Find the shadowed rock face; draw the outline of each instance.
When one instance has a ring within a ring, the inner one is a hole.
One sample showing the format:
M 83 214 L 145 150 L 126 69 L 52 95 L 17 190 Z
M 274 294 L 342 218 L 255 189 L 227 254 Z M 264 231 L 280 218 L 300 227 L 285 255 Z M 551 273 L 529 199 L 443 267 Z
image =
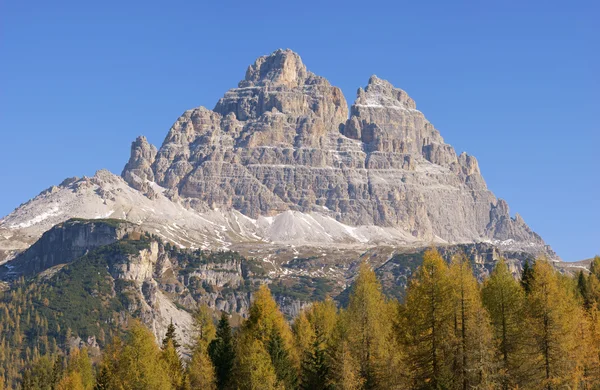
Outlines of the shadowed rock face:
M 83 221 L 72 219 L 55 226 L 43 234 L 41 238 L 32 246 L 20 254 L 8 265 L 0 266 L 0 279 L 9 279 L 13 276 L 18 277 L 35 275 L 57 265 L 66 264 L 84 255 L 89 251 L 99 247 L 111 244 L 131 233 L 141 234 L 139 229 L 135 225 L 109 220 Z
M 487 188 L 476 159 L 465 153 L 458 155 L 420 111 L 406 92 L 375 76 L 371 77 L 366 87 L 359 90 L 349 116 L 343 93 L 325 79 L 308 71 L 297 54 L 289 50 L 278 50 L 270 55 L 258 58 L 248 69 L 244 80 L 220 99 L 213 110 L 202 107 L 186 111 L 173 125 L 158 152 L 141 137 L 132 145 L 132 157 L 121 175 L 133 188 L 142 189 L 148 180 L 167 188 L 172 199 L 194 199 L 198 209 L 214 208 L 235 209 L 252 218 L 274 215 L 287 210 L 324 214 L 348 225 L 375 225 L 395 228 L 422 241 L 469 242 L 487 240 L 510 240 L 539 248 L 545 245 L 542 239 L 530 230 L 521 218 L 510 218 L 506 203 L 496 198 Z

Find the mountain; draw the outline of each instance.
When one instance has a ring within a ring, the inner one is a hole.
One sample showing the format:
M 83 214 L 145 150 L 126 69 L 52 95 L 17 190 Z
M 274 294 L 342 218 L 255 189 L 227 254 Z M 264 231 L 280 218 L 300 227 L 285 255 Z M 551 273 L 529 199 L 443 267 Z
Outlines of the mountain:
M 224 249 L 255 247 L 315 247 L 335 245 L 342 247 L 369 248 L 382 245 L 407 248 L 416 248 L 430 245 L 487 242 L 506 250 L 558 258 L 541 237 L 532 231 L 518 214 L 511 219 L 507 202 L 495 197 L 487 188 L 475 158 L 465 153 L 458 155 L 420 111 L 406 92 L 375 76 L 370 78 L 366 87 L 358 89 L 357 98 L 349 110 L 341 90 L 308 70 L 298 55 L 290 50 L 278 50 L 270 55 L 261 57 L 248 67 L 245 78 L 219 100 L 213 110 L 201 107 L 187 111 L 174 123 L 158 151 L 141 136 L 133 142 L 130 159 L 120 177 L 101 170 L 92 178 L 73 178 L 45 191 L 0 221 L 0 260 L 10 258 L 26 248 L 51 227 L 72 217 L 89 218 L 121 218 L 135 223 L 182 247 Z

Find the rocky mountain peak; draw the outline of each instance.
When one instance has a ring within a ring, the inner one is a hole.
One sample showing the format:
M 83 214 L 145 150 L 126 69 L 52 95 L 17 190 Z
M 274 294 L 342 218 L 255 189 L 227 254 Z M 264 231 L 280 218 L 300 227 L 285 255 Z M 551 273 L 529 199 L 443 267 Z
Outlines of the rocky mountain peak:
M 139 190 L 145 190 L 147 186 L 147 181 L 154 181 L 154 173 L 151 166 L 155 159 L 157 152 L 157 150 L 155 146 L 148 143 L 147 139 L 143 136 L 138 136 L 131 146 L 131 153 L 129 161 L 125 166 L 122 173 L 123 178 L 133 187 Z
M 369 80 L 367 85 L 364 90 L 361 87 L 358 91 L 357 98 L 353 106 L 364 106 L 374 108 L 395 108 L 416 109 L 416 104 L 413 99 L 409 97 L 407 93 L 401 89 L 394 87 L 389 81 L 379 78 L 375 75 L 372 75 Z
M 272 86 L 283 85 L 289 87 L 297 87 L 305 84 L 307 79 L 317 77 L 308 71 L 298 54 L 288 49 L 279 49 L 271 54 L 259 57 L 253 64 L 248 67 L 245 78 L 239 84 L 240 88 L 259 86 Z
M 513 248 L 548 252 L 543 240 L 528 227 L 520 216 L 511 219 L 506 202 L 498 199 L 487 187 L 475 158 L 465 153 L 458 155 L 426 118 L 406 92 L 373 75 L 364 88 L 359 89 L 349 117 L 346 102 L 340 89 L 307 70 L 299 56 L 290 50 L 278 50 L 271 54 L 258 58 L 249 68 L 239 88 L 228 90 L 212 110 L 202 107 L 185 111 L 174 123 L 158 151 L 143 137 L 136 138 L 131 147 L 131 156 L 122 173 L 123 180 L 100 175 L 67 183 L 41 195 L 0 222 L 0 232 L 23 228 L 38 234 L 47 225 L 65 220 L 67 216 L 103 217 L 116 216 L 142 224 L 184 246 L 208 247 L 215 240 L 224 246 L 247 239 L 290 244 L 354 243 L 361 246 L 381 243 L 412 246 L 440 243 L 506 242 Z M 85 207 L 80 206 L 83 193 L 87 198 Z M 183 226 L 187 232 L 179 234 Z
M 308 71 L 302 61 L 299 55 L 288 49 L 284 50 L 279 49 L 270 55 L 259 57 L 248 69 L 244 80 L 239 83 L 239 87 L 230 90 L 220 99 L 215 107 L 214 111 L 224 116 L 233 113 L 237 120 L 244 121 L 261 118 L 264 114 L 273 113 L 282 113 L 297 121 L 308 118 L 318 120 L 324 124 L 328 129 L 337 131 L 339 125 L 348 118 L 348 108 L 344 96 L 339 88 L 331 86 L 327 80 Z

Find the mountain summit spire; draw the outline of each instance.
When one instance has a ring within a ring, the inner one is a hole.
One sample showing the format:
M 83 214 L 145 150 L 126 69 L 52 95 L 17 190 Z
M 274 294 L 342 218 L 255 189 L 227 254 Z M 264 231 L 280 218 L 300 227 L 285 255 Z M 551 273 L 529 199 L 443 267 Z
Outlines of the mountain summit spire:
M 302 60 L 298 54 L 289 49 L 279 49 L 269 55 L 260 57 L 251 65 L 247 68 L 245 79 L 238 84 L 240 88 L 257 86 L 278 85 L 284 85 L 288 87 L 296 87 L 305 83 L 306 79 L 315 75 L 308 71 Z

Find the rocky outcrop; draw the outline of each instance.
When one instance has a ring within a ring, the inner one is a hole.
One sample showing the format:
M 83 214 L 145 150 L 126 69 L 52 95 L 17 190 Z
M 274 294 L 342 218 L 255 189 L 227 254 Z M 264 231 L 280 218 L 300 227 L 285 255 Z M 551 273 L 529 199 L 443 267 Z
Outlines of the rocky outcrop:
M 475 242 L 489 240 L 518 242 L 534 251 L 546 251 L 545 244 L 519 217 L 511 219 L 503 203 L 488 190 L 475 157 L 463 153 L 458 155 L 420 111 L 406 92 L 375 76 L 371 77 L 366 87 L 359 89 L 348 119 L 348 109 L 342 93 L 325 79 L 308 71 L 299 56 L 290 50 L 280 50 L 259 58 L 247 69 L 245 79 L 220 99 L 213 110 L 202 107 L 187 111 L 175 122 L 154 158 L 150 147 L 138 138 L 132 147 L 132 157 L 122 176 L 135 188 L 144 187 L 140 182 L 153 180 L 166 189 L 168 196 L 200 211 L 212 209 L 234 209 L 252 218 L 277 215 L 286 211 L 317 213 L 349 226 L 368 225 L 393 228 L 419 242 Z
M 60 264 L 66 264 L 82 256 L 93 249 L 114 243 L 125 236 L 134 233 L 141 234 L 138 227 L 123 221 L 105 220 L 89 221 L 85 220 L 71 219 L 54 227 L 48 231 L 33 245 L 14 259 L 10 263 L 0 267 L 0 279 L 11 279 L 12 277 L 29 276 L 33 275 Z
M 143 192 L 148 191 L 149 187 L 147 183 L 149 181 L 154 181 L 154 173 L 151 166 L 155 159 L 157 152 L 156 147 L 148 143 L 144 136 L 140 136 L 132 143 L 130 160 L 123 169 L 122 176 L 132 187 Z

